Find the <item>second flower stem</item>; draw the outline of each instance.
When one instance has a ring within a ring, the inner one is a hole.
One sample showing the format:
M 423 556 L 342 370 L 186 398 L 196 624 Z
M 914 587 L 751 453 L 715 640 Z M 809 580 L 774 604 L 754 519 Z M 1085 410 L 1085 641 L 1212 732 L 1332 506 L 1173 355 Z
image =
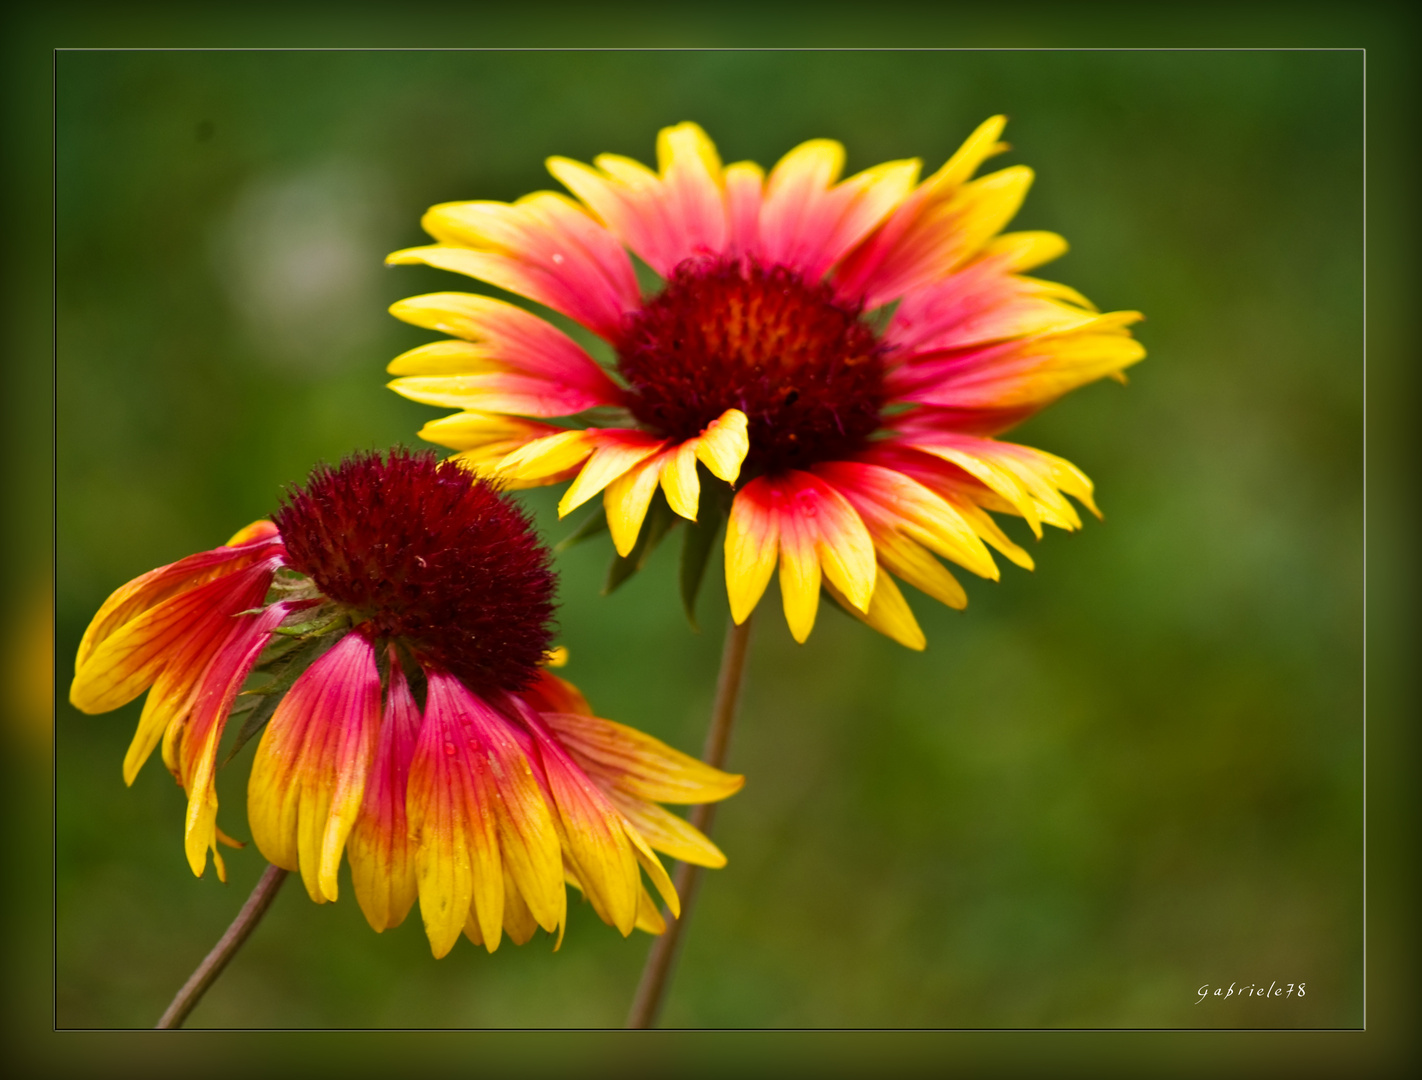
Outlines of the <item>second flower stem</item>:
M 156 1025 L 157 1029 L 180 1028 L 188 1015 L 242 945 L 271 905 L 289 871 L 269 864 L 251 894 L 228 929 L 183 986 Z
M 689 919 L 700 881 L 701 867 L 683 861 L 678 868 L 674 883 L 681 905 L 680 919 L 665 912 L 667 928 L 654 942 L 642 974 L 626 1024 L 627 1028 L 650 1028 L 655 1026 L 669 985 L 684 927 Z M 751 623 L 751 616 L 741 625 L 729 620 L 723 648 L 712 717 L 703 753 L 703 761 L 719 770 L 723 765 L 743 686 Z M 703 803 L 693 807 L 688 815 L 689 823 L 709 837 L 717 803 Z

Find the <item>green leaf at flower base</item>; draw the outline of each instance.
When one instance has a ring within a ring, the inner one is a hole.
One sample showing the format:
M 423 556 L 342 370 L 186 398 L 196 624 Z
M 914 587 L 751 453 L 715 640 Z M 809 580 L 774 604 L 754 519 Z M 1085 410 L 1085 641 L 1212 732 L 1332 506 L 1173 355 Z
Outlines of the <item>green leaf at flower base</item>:
M 233 717 L 241 712 L 248 712 L 221 766 L 228 764 L 251 738 L 260 733 L 270 720 L 280 702 L 299 676 L 317 659 L 345 635 L 325 634 L 308 640 L 276 659 L 268 669 L 275 676 L 270 682 L 241 694 L 232 710 Z
M 655 493 L 636 543 L 627 557 L 615 555 L 609 567 L 602 591 L 603 595 L 608 595 L 634 574 L 642 569 L 647 559 L 656 548 L 664 536 L 683 520 L 671 510 L 660 487 Z
M 725 483 L 713 477 L 702 467 L 702 492 L 697 523 L 688 522 L 683 537 L 680 566 L 680 590 L 685 613 L 693 629 L 700 632 L 695 615 L 696 601 L 705 576 L 706 567 L 714 550 L 729 508 L 731 490 Z
M 599 504 L 597 508 L 582 522 L 574 532 L 553 546 L 554 553 L 560 553 L 608 530 L 608 525 L 606 513 L 604 506 Z

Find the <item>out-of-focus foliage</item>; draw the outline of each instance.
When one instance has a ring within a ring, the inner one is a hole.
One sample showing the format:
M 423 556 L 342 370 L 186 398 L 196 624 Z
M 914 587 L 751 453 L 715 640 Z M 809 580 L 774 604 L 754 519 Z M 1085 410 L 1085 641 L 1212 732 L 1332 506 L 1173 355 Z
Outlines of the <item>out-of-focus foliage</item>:
M 58 365 L 57 680 L 67 687 L 79 633 L 108 592 L 142 571 L 215 544 L 274 504 L 317 461 L 405 440 L 437 413 L 382 389 L 384 363 L 430 336 L 383 314 L 395 298 L 474 284 L 430 269 L 383 269 L 384 253 L 422 240 L 418 217 L 429 204 L 554 188 L 541 160 L 611 151 L 650 161 L 657 127 L 694 118 L 732 159 L 773 160 L 805 137 L 842 139 L 852 169 L 911 155 L 935 169 L 982 118 L 1008 112 L 1009 162 L 1036 168 L 1039 180 L 1015 226 L 1063 232 L 1073 252 L 1037 273 L 1076 286 L 1105 309 L 1140 308 L 1149 355 L 1125 389 L 1109 382 L 1075 393 L 1012 436 L 1074 460 L 1095 479 L 1106 520 L 1032 545 L 1039 569 L 970 583 L 965 614 L 912 598 L 931 644 L 922 655 L 905 651 L 826 607 L 808 645 L 794 646 L 778 617 L 761 619 L 730 765 L 749 779 L 716 822 L 730 865 L 708 876 L 664 1021 L 687 1026 L 1355 1026 L 1361 1014 L 1362 368 L 1360 53 L 256 53 L 61 53 L 57 60 Z M 193 1026 L 592 1026 L 620 1024 L 646 950 L 577 909 L 559 954 L 546 938 L 490 956 L 466 943 L 435 963 L 417 923 L 375 936 L 345 886 L 340 902 L 319 908 L 291 887 L 192 1018 Z M 235 912 L 263 866 L 253 848 L 228 856 L 231 884 L 192 878 L 181 853 L 182 796 L 155 759 L 126 791 L 119 766 L 140 706 L 89 718 L 61 705 L 57 723 L 57 1021 L 60 1026 L 148 1026 Z M 598 596 L 608 545 L 589 542 L 559 556 L 568 672 L 601 712 L 695 751 L 706 723 L 726 602 L 720 587 L 704 590 L 699 637 L 685 627 L 672 545 L 609 599 Z M 223 827 L 244 838 L 247 749 L 220 778 Z M 1196 999 L 1199 987 L 1306 983 L 1307 997 Z M 525 494 L 551 541 L 572 532 L 545 491 Z

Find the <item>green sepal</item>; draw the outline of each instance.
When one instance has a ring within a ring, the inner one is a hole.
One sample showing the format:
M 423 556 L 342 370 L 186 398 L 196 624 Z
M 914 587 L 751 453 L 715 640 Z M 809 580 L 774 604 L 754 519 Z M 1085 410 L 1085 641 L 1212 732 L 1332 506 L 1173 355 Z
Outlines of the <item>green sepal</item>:
M 555 553 L 560 553 L 609 529 L 604 505 L 599 504 L 597 508 L 582 522 L 574 532 L 554 545 L 553 549 Z
M 709 560 L 727 513 L 732 492 L 729 486 L 713 476 L 702 466 L 698 466 L 702 476 L 701 496 L 697 523 L 688 522 L 683 538 L 680 563 L 680 589 L 684 611 L 693 630 L 700 632 L 695 613 L 696 603 Z
M 328 634 L 313 637 L 277 657 L 267 668 L 275 677 L 268 683 L 248 691 L 243 691 L 231 713 L 247 712 L 245 719 L 220 767 L 229 763 L 250 739 L 262 731 L 297 678 L 316 660 L 345 635 Z
M 643 568 L 647 559 L 656 548 L 664 536 L 682 520 L 669 506 L 662 491 L 658 488 L 653 497 L 635 545 L 626 558 L 615 554 L 609 566 L 602 591 L 602 595 L 609 595 L 631 576 Z
M 290 637 L 318 636 L 337 626 L 341 622 L 345 620 L 346 616 L 338 614 L 333 617 L 316 619 L 301 623 L 276 627 L 272 633 Z

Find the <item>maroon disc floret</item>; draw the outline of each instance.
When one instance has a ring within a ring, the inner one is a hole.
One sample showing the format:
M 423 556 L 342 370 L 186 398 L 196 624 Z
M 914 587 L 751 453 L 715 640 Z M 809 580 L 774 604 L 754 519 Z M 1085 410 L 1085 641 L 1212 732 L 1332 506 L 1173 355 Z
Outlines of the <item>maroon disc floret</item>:
M 418 658 L 448 671 L 478 693 L 522 689 L 531 683 L 550 643 L 555 581 L 547 549 L 538 542 L 529 519 L 514 502 L 453 464 L 441 466 L 433 453 L 394 449 L 383 458 L 377 453 L 354 455 L 335 468 L 319 465 L 303 488 L 292 488 L 273 519 L 282 533 L 291 567 L 309 576 L 326 596 L 347 607 L 369 637 L 400 640 Z
M 764 267 L 749 259 L 707 258 L 689 259 L 676 268 L 663 290 L 630 319 L 618 347 L 618 368 L 628 383 L 628 406 L 636 418 L 651 430 L 679 441 L 692 437 L 731 407 L 746 413 L 751 450 L 741 472 L 745 478 L 784 468 L 799 468 L 856 452 L 879 424 L 879 413 L 885 402 L 883 353 L 859 310 L 836 301 L 828 284 L 809 285 L 794 271 L 782 266 Z

